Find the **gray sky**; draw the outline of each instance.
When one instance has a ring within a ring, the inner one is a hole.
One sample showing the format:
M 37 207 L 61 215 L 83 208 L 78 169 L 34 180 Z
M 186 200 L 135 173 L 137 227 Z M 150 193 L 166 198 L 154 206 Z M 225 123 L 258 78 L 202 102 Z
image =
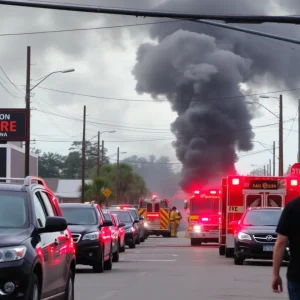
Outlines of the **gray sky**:
M 122 156 L 137 155 L 141 156 L 158 155 L 169 155 L 172 162 L 178 163 L 171 143 L 174 137 L 169 128 L 177 116 L 168 102 L 161 103 L 154 100 L 147 94 L 140 95 L 135 92 L 136 82 L 132 74 L 132 70 L 136 62 L 136 52 L 140 44 L 151 40 L 149 32 L 150 26 L 142 26 L 71 32 L 46 34 L 5 36 L 4 34 L 51 30 L 97 27 L 144 23 L 154 21 L 149 19 L 73 13 L 9 7 L 2 6 L 0 10 L 0 65 L 9 77 L 18 86 L 13 86 L 0 71 L 0 82 L 6 87 L 6 91 L 0 86 L 1 107 L 24 107 L 24 89 L 26 68 L 26 48 L 29 44 L 32 48 L 32 79 L 38 79 L 53 71 L 75 67 L 76 73 L 54 75 L 44 82 L 41 87 L 101 97 L 97 98 L 71 95 L 38 88 L 34 90 L 32 101 L 32 138 L 36 139 L 35 147 L 47 151 L 55 151 L 65 154 L 73 140 L 81 139 L 82 129 L 82 106 L 87 105 L 87 139 L 94 137 L 98 131 L 116 130 L 116 133 L 103 135 L 110 155 L 115 154 L 118 146 L 128 154 Z M 258 107 L 253 112 L 255 117 L 252 122 L 255 135 L 255 148 L 248 153 L 239 153 L 240 157 L 237 167 L 239 172 L 246 173 L 253 169 L 253 165 L 265 165 L 271 157 L 270 151 L 259 152 L 271 147 L 273 140 L 278 141 L 277 119 L 270 112 Z M 284 93 L 284 115 L 285 167 L 295 162 L 297 153 L 297 123 L 292 120 L 296 115 L 298 92 Z M 276 80 L 269 74 L 261 75 L 253 79 L 244 93 L 257 93 L 286 90 L 288 83 Z M 282 42 L 276 43 L 264 38 L 259 51 L 271 52 L 278 51 L 282 54 L 282 60 L 294 63 L 298 61 L 300 56 L 300 47 Z M 147 8 L 151 1 L 137 1 L 131 0 L 122 5 L 121 1 L 95 1 L 86 1 L 86 3 L 106 6 Z M 271 12 L 286 14 L 299 14 L 296 1 L 288 1 L 280 7 L 272 0 L 273 5 L 269 7 Z M 276 114 L 278 111 L 276 99 L 260 99 L 261 103 L 267 106 Z M 283 32 L 289 32 L 294 37 L 295 26 L 285 26 Z M 235 33 L 240 40 L 249 39 L 249 34 Z M 235 2 L 243 10 L 243 1 L 223 1 L 231 4 Z M 225 11 L 219 7 L 215 7 L 216 13 Z M 299 88 L 295 80 L 290 88 Z M 261 26 L 262 30 L 268 30 L 269 26 Z M 174 6 L 174 10 L 180 10 L 180 6 Z M 124 99 L 146 101 L 126 101 Z M 185 6 L 185 11 L 189 11 L 189 7 Z M 68 1 L 79 3 L 85 1 Z M 251 97 L 250 101 L 259 99 Z M 259 5 L 260 1 L 252 1 Z M 271 95 L 279 96 L 279 92 Z M 284 73 L 290 73 L 287 68 Z M 224 96 L 234 96 L 230 93 Z

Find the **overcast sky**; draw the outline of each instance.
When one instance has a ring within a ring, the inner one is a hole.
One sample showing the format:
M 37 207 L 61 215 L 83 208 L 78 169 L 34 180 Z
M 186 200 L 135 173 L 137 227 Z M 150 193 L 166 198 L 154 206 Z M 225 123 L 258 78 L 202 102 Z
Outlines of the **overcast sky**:
M 95 137 L 98 131 L 117 130 L 112 134 L 106 133 L 102 135 L 110 155 L 115 154 L 119 146 L 121 152 L 128 152 L 120 157 L 135 155 L 147 157 L 152 154 L 157 156 L 168 155 L 173 163 L 178 163 L 172 144 L 174 137 L 170 130 L 170 125 L 177 116 L 168 102 L 158 102 L 146 94 L 140 95 L 135 92 L 136 82 L 132 74 L 132 70 L 136 62 L 136 52 L 140 44 L 151 40 L 148 31 L 151 25 L 141 26 L 55 33 L 12 35 L 5 34 L 68 29 L 100 27 L 144 23 L 156 21 L 150 19 L 96 15 L 1 6 L 0 11 L 0 65 L 14 84 L 13 86 L 0 70 L 0 94 L 2 107 L 25 107 L 24 91 L 26 68 L 26 46 L 32 46 L 32 85 L 38 79 L 53 71 L 73 68 L 77 70 L 73 73 L 55 74 L 34 90 L 32 100 L 32 111 L 31 132 L 35 147 L 47 152 L 58 152 L 65 155 L 72 141 L 81 139 L 83 106 L 87 106 L 87 140 Z M 256 166 L 267 164 L 272 155 L 265 148 L 271 149 L 273 141 L 278 141 L 278 119 L 265 109 L 258 106 L 251 112 L 255 115 L 252 123 L 255 134 L 255 148 L 247 153 L 239 153 L 240 157 L 237 168 L 240 173 L 247 173 Z M 285 168 L 296 161 L 297 153 L 297 121 L 293 121 L 297 116 L 297 92 L 283 92 L 284 102 L 284 138 Z M 266 74 L 250 86 L 243 86 L 245 95 L 249 91 L 257 93 L 285 90 L 287 86 L 276 83 Z M 300 57 L 300 47 L 282 42 L 275 43 L 265 39 L 265 51 L 281 50 L 283 56 L 288 57 L 297 65 Z M 117 1 L 95 1 L 80 1 L 92 4 L 141 8 L 147 8 L 148 1 L 127 1 L 123 6 Z M 287 13 L 296 15 L 300 11 L 295 11 L 291 1 L 284 7 L 272 6 L 269 11 Z M 268 107 L 274 114 L 278 114 L 278 101 L 274 99 L 260 99 L 260 103 Z M 98 97 L 85 97 L 43 89 L 46 88 Z M 269 95 L 278 97 L 280 92 Z M 235 1 L 242 6 L 242 1 Z M 189 11 L 189 7 L 185 7 L 185 11 Z M 235 96 L 229 93 L 225 96 Z

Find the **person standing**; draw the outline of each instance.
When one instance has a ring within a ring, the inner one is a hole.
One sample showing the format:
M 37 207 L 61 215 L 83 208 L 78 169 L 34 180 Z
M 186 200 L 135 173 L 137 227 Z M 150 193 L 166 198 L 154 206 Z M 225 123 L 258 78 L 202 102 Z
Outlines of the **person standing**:
M 300 300 L 300 196 L 287 204 L 283 211 L 276 230 L 277 234 L 278 234 L 273 255 L 273 269 L 272 288 L 274 293 L 281 293 L 283 289 L 282 279 L 280 275 L 280 267 L 287 247 L 289 247 L 290 254 L 290 258 L 287 272 L 288 290 L 290 300 Z
M 178 230 L 179 228 L 181 218 L 182 220 L 182 216 L 181 214 L 177 209 L 176 207 L 176 211 L 177 215 L 175 216 L 176 230 L 176 238 L 177 236 Z
M 176 229 L 177 225 L 176 223 L 177 211 L 175 206 L 173 206 L 170 214 L 170 221 L 171 233 L 171 237 L 177 237 L 177 233 Z

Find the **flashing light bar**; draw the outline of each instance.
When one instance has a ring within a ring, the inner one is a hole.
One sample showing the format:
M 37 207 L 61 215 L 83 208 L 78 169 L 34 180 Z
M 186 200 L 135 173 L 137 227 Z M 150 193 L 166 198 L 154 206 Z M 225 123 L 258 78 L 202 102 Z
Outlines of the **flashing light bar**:
M 217 192 L 215 191 L 210 191 L 210 194 L 217 194 Z
M 232 178 L 232 185 L 239 185 L 239 179 L 238 178 L 234 178 L 233 180 Z
M 156 198 L 158 197 L 154 194 L 153 193 L 152 198 Z
M 292 180 L 291 181 L 291 186 L 298 186 L 298 180 L 294 179 Z

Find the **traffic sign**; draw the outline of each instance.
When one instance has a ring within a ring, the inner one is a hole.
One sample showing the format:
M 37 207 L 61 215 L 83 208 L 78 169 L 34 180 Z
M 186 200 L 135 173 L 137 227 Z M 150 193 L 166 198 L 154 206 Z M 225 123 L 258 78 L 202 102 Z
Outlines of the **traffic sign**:
M 112 193 L 112 191 L 110 189 L 106 188 L 105 188 L 103 192 L 102 192 L 105 197 L 108 198 Z
M 290 175 L 296 176 L 300 176 L 300 163 L 295 163 L 292 167 L 291 165 L 290 171 Z

